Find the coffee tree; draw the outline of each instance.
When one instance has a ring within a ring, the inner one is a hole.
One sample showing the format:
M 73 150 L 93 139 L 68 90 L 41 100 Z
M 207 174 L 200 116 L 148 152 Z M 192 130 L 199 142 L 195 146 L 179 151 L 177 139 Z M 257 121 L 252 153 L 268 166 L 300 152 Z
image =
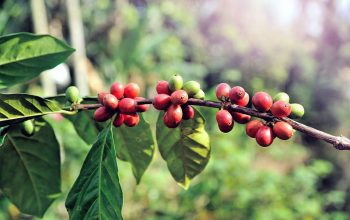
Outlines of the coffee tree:
M 69 87 L 64 94 L 52 97 L 42 97 L 26 94 L 0 94 L 0 188 L 3 194 L 24 213 L 42 217 L 49 206 L 60 194 L 60 149 L 53 130 L 44 116 L 50 114 L 61 114 L 71 121 L 80 137 L 92 146 L 83 164 L 79 175 L 71 189 L 66 200 L 66 207 L 69 213 L 70 219 L 122 219 L 123 194 L 119 182 L 117 158 L 130 163 L 137 183 L 139 183 L 151 161 L 157 145 L 161 155 L 175 181 L 184 188 L 188 188 L 191 180 L 204 170 L 210 158 L 211 147 L 208 134 L 205 129 L 205 119 L 195 106 L 200 106 L 217 109 L 216 118 L 218 128 L 223 132 L 230 132 L 237 124 L 245 124 L 247 137 L 255 138 L 258 144 L 263 147 L 270 146 L 275 138 L 286 140 L 292 137 L 295 130 L 330 143 L 338 150 L 350 150 L 350 140 L 344 137 L 331 135 L 305 125 L 294 120 L 303 117 L 304 107 L 297 103 L 291 103 L 288 94 L 281 92 L 272 97 L 264 91 L 255 93 L 251 98 L 244 88 L 221 83 L 216 88 L 217 101 L 205 100 L 205 94 L 197 81 L 183 82 L 181 75 L 174 75 L 167 81 L 159 81 L 155 89 L 157 93 L 153 98 L 140 97 L 140 87 L 132 82 L 125 85 L 119 82 L 113 83 L 108 91 L 101 91 L 96 97 L 80 97 L 77 87 Z M 54 67 L 68 58 L 75 51 L 61 41 L 48 35 L 33 35 L 26 32 L 0 37 L 0 88 L 2 89 L 25 82 L 37 76 L 43 71 Z M 150 110 L 150 105 L 160 112 L 156 126 L 156 137 L 154 141 L 149 123 L 143 117 L 141 113 Z

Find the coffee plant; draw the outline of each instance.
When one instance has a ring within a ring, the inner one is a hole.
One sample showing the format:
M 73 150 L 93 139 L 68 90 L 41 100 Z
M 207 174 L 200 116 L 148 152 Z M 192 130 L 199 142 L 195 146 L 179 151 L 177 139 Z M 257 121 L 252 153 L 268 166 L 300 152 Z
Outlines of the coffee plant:
M 140 89 L 138 85 L 131 82 L 125 85 L 120 82 L 113 83 L 108 91 L 102 91 L 94 97 L 81 97 L 77 88 L 72 86 L 67 89 L 65 94 L 49 97 L 42 97 L 26 94 L 0 94 L 0 189 L 5 196 L 24 213 L 42 217 L 50 205 L 61 193 L 60 149 L 54 131 L 44 116 L 50 114 L 61 114 L 73 123 L 77 132 L 82 139 L 92 146 L 83 164 L 79 175 L 71 189 L 66 200 L 66 207 L 69 213 L 70 219 L 122 219 L 123 194 L 119 183 L 117 158 L 130 163 L 137 183 L 141 181 L 143 175 L 151 162 L 157 146 L 174 180 L 184 188 L 188 188 L 192 179 L 204 170 L 210 158 L 211 147 L 208 134 L 205 129 L 205 119 L 195 106 L 200 106 L 218 109 L 216 115 L 218 129 L 226 133 L 234 129 L 236 123 L 245 125 L 247 137 L 255 138 L 259 146 L 266 147 L 271 145 L 275 138 L 286 140 L 292 137 L 296 130 L 329 143 L 339 150 L 350 150 L 350 140 L 341 136 L 334 136 L 305 125 L 292 119 L 300 119 L 304 114 L 304 107 L 297 103 L 291 103 L 288 94 L 281 92 L 272 97 L 268 93 L 261 91 L 253 94 L 252 99 L 246 90 L 239 86 L 232 87 L 226 83 L 220 83 L 215 90 L 218 101 L 205 100 L 205 94 L 197 81 L 184 82 L 181 76 L 176 74 L 167 81 L 163 80 L 158 82 L 155 89 L 157 93 L 153 98 L 140 97 Z M 75 50 L 63 42 L 48 35 L 35 35 L 27 33 L 19 33 L 0 37 L 0 88 L 2 89 L 31 80 L 43 71 L 54 67 L 67 59 Z M 150 109 L 150 105 L 160 112 L 156 126 L 156 136 L 153 140 L 150 124 L 143 118 L 142 113 Z

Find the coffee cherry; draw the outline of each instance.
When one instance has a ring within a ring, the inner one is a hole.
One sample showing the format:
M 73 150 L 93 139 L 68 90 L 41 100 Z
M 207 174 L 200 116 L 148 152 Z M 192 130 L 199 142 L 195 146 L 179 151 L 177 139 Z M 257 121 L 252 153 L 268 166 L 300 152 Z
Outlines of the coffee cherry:
M 205 98 L 205 94 L 203 90 L 200 89 L 194 96 L 193 94 L 193 98 L 200 99 L 204 99 Z
M 289 95 L 287 93 L 283 92 L 280 92 L 276 94 L 273 99 L 274 102 L 280 101 L 284 101 L 288 103 L 289 103 L 290 99 Z
M 243 88 L 239 86 L 236 86 L 232 88 L 229 93 L 230 100 L 233 102 L 235 102 L 244 98 L 245 92 L 244 88 Z
M 233 118 L 237 123 L 241 124 L 245 124 L 250 121 L 251 117 L 250 115 L 240 113 L 236 112 L 232 112 L 231 115 L 232 113 Z
M 21 123 L 21 129 L 22 133 L 26 136 L 32 136 L 34 133 L 35 128 L 34 124 L 32 120 L 27 120 Z
M 116 127 L 119 127 L 123 124 L 124 120 L 124 115 L 119 113 L 120 114 L 117 114 L 113 121 L 113 125 Z
M 107 120 L 113 116 L 113 113 L 109 111 L 108 111 L 106 107 L 102 106 L 102 107 L 97 108 L 94 113 L 94 120 L 99 122 L 103 122 Z
M 290 115 L 291 111 L 291 105 L 288 103 L 284 101 L 281 100 L 274 103 L 273 104 L 270 109 L 272 114 L 277 117 L 286 117 Z
M 305 113 L 304 108 L 301 104 L 296 103 L 292 103 L 294 104 L 291 104 L 291 111 L 290 118 L 301 118 L 304 114 Z
M 123 98 L 124 92 L 124 88 L 123 84 L 119 82 L 116 82 L 112 84 L 110 88 L 110 93 L 114 95 L 117 99 L 119 99 Z
M 192 97 L 194 95 L 200 90 L 200 84 L 198 82 L 194 81 L 190 81 L 186 82 L 183 86 L 183 90 L 187 92 L 188 96 Z
M 275 135 L 279 138 L 283 140 L 286 140 L 292 137 L 293 135 L 293 129 L 291 125 L 285 122 L 276 122 L 273 127 L 273 131 Z
M 136 107 L 137 112 L 144 112 L 148 110 L 149 106 L 149 104 L 143 104 L 141 105 L 137 104 Z M 140 101 L 146 99 L 142 97 L 137 97 L 136 96 L 135 101 Z
M 140 91 L 140 86 L 139 88 L 138 84 L 134 83 L 128 83 L 124 88 L 124 97 L 128 98 L 132 98 L 133 99 L 139 95 Z
M 152 103 L 155 109 L 156 108 L 158 110 L 163 110 L 167 109 L 171 102 L 171 99 L 169 95 L 165 94 L 159 94 L 155 96 Z
M 183 112 L 183 116 L 182 119 L 187 120 L 194 118 L 194 114 L 195 114 L 193 107 L 192 107 L 189 105 L 185 105 L 181 106 Z
M 247 106 L 249 102 L 249 98 L 250 98 L 248 93 L 245 93 L 244 97 L 243 98 L 243 99 L 238 100 L 233 103 L 236 104 L 240 106 L 244 106 L 243 107 Z
M 79 92 L 78 88 L 74 86 L 71 86 L 67 88 L 65 94 L 66 96 L 66 100 L 71 103 L 77 103 L 77 102 L 79 99 Z
M 171 77 L 169 81 L 169 89 L 172 91 L 180 90 L 182 88 L 183 84 L 183 78 L 179 75 L 175 75 Z
M 256 92 L 252 98 L 252 102 L 254 106 L 257 110 L 261 112 L 265 112 L 269 110 L 271 108 L 272 104 L 272 99 L 270 95 L 268 93 L 264 92 Z
M 229 98 L 229 93 L 231 89 L 231 87 L 226 83 L 221 83 L 217 85 L 216 90 L 216 95 L 217 99 L 223 101 Z
M 263 122 L 259 120 L 253 120 L 249 122 L 246 125 L 246 134 L 250 137 L 255 138 L 256 136 L 256 134 L 261 127 L 264 126 Z
M 135 100 L 131 98 L 123 98 L 119 103 L 119 107 L 120 113 L 125 114 L 135 114 L 136 112 L 136 106 L 137 104 Z
M 174 121 L 169 119 L 171 118 L 168 117 L 168 113 L 166 112 L 163 117 L 163 121 L 165 125 L 169 128 L 175 128 L 180 124 L 179 122 L 177 123 Z
M 226 133 L 232 130 L 234 125 L 233 118 L 232 120 L 232 115 L 226 110 L 219 110 L 216 114 L 216 120 L 218 124 L 219 130 L 225 133 Z
M 99 92 L 98 95 L 98 100 L 100 104 L 103 104 L 103 98 L 108 94 L 110 93 L 103 92 Z
M 171 95 L 171 100 L 172 104 L 176 105 L 180 105 L 185 104 L 188 100 L 188 95 L 186 91 L 182 90 L 176 90 L 178 91 L 174 91 Z
M 256 140 L 259 145 L 263 147 L 267 147 L 267 146 L 271 145 L 274 139 L 274 136 L 272 130 L 269 126 L 266 126 L 264 125 L 257 131 L 256 136 Z
M 169 120 L 169 121 L 173 122 L 177 124 L 181 122 L 183 116 L 183 112 L 180 105 L 169 105 L 171 106 L 167 109 L 166 114 L 167 112 L 167 116 Z
M 156 90 L 158 94 L 166 94 L 170 95 L 171 93 L 170 89 L 169 88 L 169 83 L 167 81 L 161 80 L 163 81 L 158 81 L 157 85 L 156 86 Z
M 103 104 L 108 110 L 115 111 L 118 107 L 119 100 L 118 102 L 118 100 L 114 95 L 110 94 L 106 94 L 103 99 Z
M 140 119 L 139 115 L 136 113 L 134 114 L 130 114 L 122 116 L 124 117 L 124 124 L 129 127 L 133 127 L 137 125 L 139 123 Z

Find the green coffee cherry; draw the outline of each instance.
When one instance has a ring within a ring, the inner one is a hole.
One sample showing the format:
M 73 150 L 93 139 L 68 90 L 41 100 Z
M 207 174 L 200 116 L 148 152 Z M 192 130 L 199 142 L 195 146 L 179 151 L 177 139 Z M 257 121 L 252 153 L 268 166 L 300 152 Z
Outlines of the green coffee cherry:
M 193 98 L 200 99 L 204 99 L 205 98 L 205 94 L 203 90 L 200 89 L 194 96 L 193 94 Z
M 182 89 L 183 83 L 183 78 L 179 75 L 175 75 L 171 77 L 169 81 L 169 87 L 171 91 L 174 91 Z
M 287 93 L 283 92 L 280 92 L 276 94 L 273 99 L 273 102 L 279 101 L 283 101 L 289 103 L 290 99 L 289 95 Z
M 33 135 L 34 133 L 34 128 L 35 128 L 34 124 L 32 120 L 28 120 L 26 121 L 25 121 L 20 124 L 21 126 L 21 130 L 24 135 L 29 136 Z
M 79 100 L 79 92 L 78 88 L 74 86 L 71 86 L 66 89 L 66 100 L 71 103 L 77 103 Z
M 304 112 L 304 107 L 300 104 L 294 103 L 292 104 L 291 105 L 291 113 L 289 117 L 292 118 L 301 118 L 304 114 L 305 110 Z
M 199 93 L 200 88 L 200 84 L 198 82 L 194 81 L 189 81 L 185 83 L 183 87 L 183 91 L 184 89 L 188 94 L 191 97 L 197 93 L 198 91 Z

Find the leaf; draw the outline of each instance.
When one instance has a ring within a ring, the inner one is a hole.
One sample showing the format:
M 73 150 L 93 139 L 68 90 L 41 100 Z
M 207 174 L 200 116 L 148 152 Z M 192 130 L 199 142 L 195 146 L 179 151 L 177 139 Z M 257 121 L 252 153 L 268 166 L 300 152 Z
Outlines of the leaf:
M 5 196 L 19 208 L 24 213 L 42 217 L 44 213 L 60 192 L 61 177 L 60 174 L 60 152 L 59 145 L 56 139 L 55 135 L 51 126 L 42 119 L 38 119 L 35 123 L 35 131 L 34 135 L 29 137 L 22 134 L 21 129 L 19 125 L 12 126 L 6 136 L 4 143 L 0 148 L 0 187 Z
M 111 125 L 109 125 L 100 132 L 95 143 L 94 143 L 85 160 L 80 173 L 71 190 L 68 195 L 66 202 L 66 207 L 69 213 L 71 220 L 92 219 L 113 219 L 117 220 L 122 219 L 121 211 L 123 199 L 122 196 L 122 191 L 119 183 L 118 170 L 112 130 Z
M 178 128 L 172 129 L 166 127 L 163 122 L 163 113 L 160 113 L 157 123 L 156 132 L 156 137 L 161 155 L 166 162 L 169 170 L 174 179 L 182 186 L 187 189 L 191 180 L 203 170 L 209 161 L 211 148 L 208 134 L 205 130 L 204 126 L 205 124 L 205 120 L 199 111 L 195 108 L 195 115 L 194 119 L 182 121 Z
M 134 127 L 127 127 L 124 125 L 120 127 L 114 129 L 115 138 L 115 142 L 117 150 L 117 154 L 118 158 L 125 161 L 130 162 L 132 166 L 132 170 L 138 184 L 140 181 L 142 176 L 148 167 L 152 160 L 154 153 L 154 142 L 151 129 L 149 124 L 140 113 L 140 121 L 138 125 Z
M 31 118 L 40 117 L 47 114 L 54 113 L 69 113 L 69 112 L 62 110 L 55 102 L 36 96 L 25 94 L 0 94 L 0 127 L 3 126 L 21 122 Z
M 0 37 L 0 88 L 5 88 L 31 79 L 39 75 L 42 71 L 50 69 L 65 61 L 67 57 L 71 55 L 75 50 L 63 42 L 49 35 L 36 35 L 29 33 L 17 33 Z

